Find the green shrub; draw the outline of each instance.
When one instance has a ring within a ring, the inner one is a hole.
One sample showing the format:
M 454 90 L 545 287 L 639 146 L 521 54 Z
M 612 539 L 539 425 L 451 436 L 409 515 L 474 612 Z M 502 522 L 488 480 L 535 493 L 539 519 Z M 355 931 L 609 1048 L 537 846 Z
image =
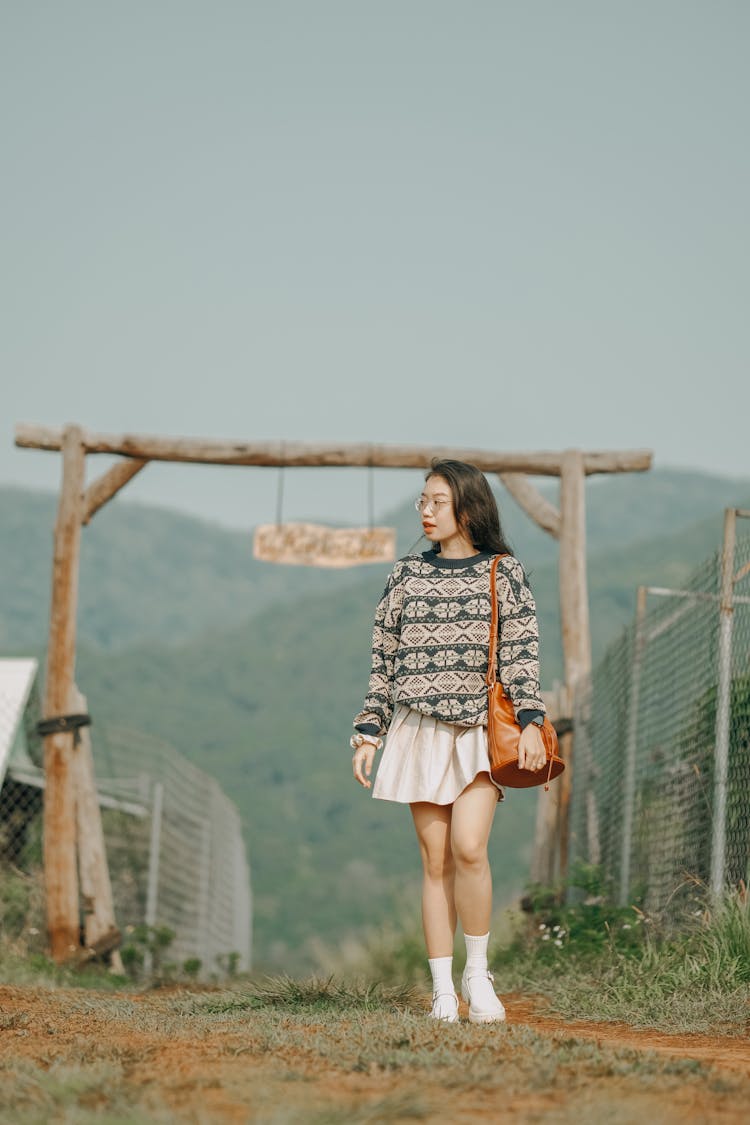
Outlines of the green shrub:
M 578 864 L 565 884 L 553 888 L 537 885 L 530 886 L 522 901 L 522 908 L 526 917 L 525 924 L 517 927 L 515 936 L 508 946 L 496 952 L 495 963 L 517 961 L 519 957 L 553 964 L 572 957 L 584 964 L 597 959 L 605 949 L 625 955 L 637 955 L 643 950 L 652 922 L 637 906 L 622 908 L 611 905 L 607 900 L 609 886 L 600 868 L 587 864 Z M 575 893 L 567 899 L 570 890 Z
M 5 867 L 0 870 L 0 929 L 6 938 L 16 938 L 21 934 L 24 928 L 29 907 L 30 896 L 28 882 L 22 875 L 13 872 L 10 868 Z

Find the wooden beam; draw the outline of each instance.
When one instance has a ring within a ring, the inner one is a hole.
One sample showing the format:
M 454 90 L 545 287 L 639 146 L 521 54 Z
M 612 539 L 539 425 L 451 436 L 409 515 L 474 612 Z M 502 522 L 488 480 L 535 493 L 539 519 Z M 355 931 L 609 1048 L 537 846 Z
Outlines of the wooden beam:
M 563 454 L 556 452 L 506 453 L 476 449 L 405 445 L 281 442 L 251 442 L 138 435 L 111 435 L 84 433 L 83 440 L 86 453 L 111 454 L 146 460 L 234 465 L 320 467 L 342 467 L 347 466 L 427 469 L 433 457 L 467 460 L 485 472 L 524 472 L 533 475 L 556 476 L 561 474 Z M 588 452 L 581 455 L 585 474 L 649 470 L 653 457 L 649 450 Z M 18 447 L 51 450 L 61 449 L 62 433 L 60 429 L 20 423 L 15 429 L 15 443 Z
M 563 454 L 560 490 L 560 537 L 559 570 L 561 623 L 565 681 L 568 707 L 572 711 L 577 686 L 591 671 L 590 631 L 587 586 L 585 509 L 585 471 L 580 450 L 568 450 Z M 559 782 L 549 793 L 540 793 L 537 817 L 534 854 L 532 862 L 532 879 L 552 885 L 558 876 L 567 876 L 569 810 L 573 779 L 574 764 L 573 757 L 574 745 L 572 732 L 559 737 L 560 754 L 567 764 Z
M 117 937 L 119 944 L 101 815 L 95 781 L 91 743 L 90 726 L 80 729 L 80 742 L 73 756 L 73 768 L 78 844 L 78 865 L 84 924 L 84 942 L 87 949 L 99 949 L 102 942 L 107 943 L 107 952 L 113 953 L 115 948 L 111 943 Z M 86 714 L 88 701 L 75 686 L 71 698 L 71 712 Z M 122 963 L 118 953 L 115 967 L 121 971 Z
M 561 526 L 559 562 L 561 625 L 565 683 L 570 691 L 574 691 L 577 682 L 591 670 L 590 630 L 587 585 L 584 471 L 582 453 L 576 449 L 564 452 L 560 491 Z
M 560 812 L 559 789 L 564 775 L 551 787 L 549 792 L 539 791 L 536 816 L 534 844 L 530 866 L 530 882 L 549 887 L 555 886 L 560 873 Z M 571 706 L 566 686 L 556 683 L 552 692 L 542 694 L 549 719 L 558 730 L 561 756 L 567 761 L 569 757 Z
M 541 529 L 548 532 L 555 538 L 559 538 L 560 532 L 560 514 L 557 508 L 541 494 L 539 490 L 531 483 L 526 474 L 505 472 L 499 474 L 499 478 L 507 490 L 522 509 Z
M 580 450 L 567 450 L 563 456 L 560 490 L 561 529 L 559 561 L 561 625 L 565 680 L 571 705 L 575 704 L 576 689 L 591 672 L 591 650 L 587 579 L 585 509 L 585 475 Z M 575 764 L 573 735 L 560 739 L 560 752 L 567 764 L 555 797 L 559 807 L 559 869 L 563 878 L 567 876 L 568 858 L 569 812 Z
M 86 491 L 83 503 L 83 524 L 87 525 L 95 513 L 149 462 L 145 459 L 132 459 L 128 458 L 116 464 L 90 485 Z
M 72 425 L 65 428 L 62 441 L 62 484 L 55 527 L 50 621 L 43 717 L 50 718 L 68 714 L 74 677 L 76 622 L 82 506 L 85 477 L 85 455 L 81 428 Z M 75 807 L 72 768 L 74 738 L 72 730 L 48 735 L 45 739 L 44 837 L 43 850 L 45 876 L 47 920 L 52 958 L 59 963 L 76 958 L 80 945 L 78 886 L 76 863 Z

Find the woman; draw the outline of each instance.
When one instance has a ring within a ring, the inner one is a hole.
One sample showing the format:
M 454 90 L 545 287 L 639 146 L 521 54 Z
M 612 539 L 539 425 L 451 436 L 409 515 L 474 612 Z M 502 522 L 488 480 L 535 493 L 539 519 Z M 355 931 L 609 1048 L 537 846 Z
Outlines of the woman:
M 373 760 L 388 733 L 372 797 L 410 804 L 423 864 L 422 919 L 433 988 L 431 1017 L 448 1023 L 458 1020 L 458 1002 L 452 977 L 452 959 L 456 921 L 460 919 L 466 942 L 467 959 L 461 987 L 471 1022 L 503 1021 L 506 1012 L 495 992 L 487 958 L 493 890 L 486 849 L 495 810 L 504 794 L 491 779 L 486 737 L 487 707 L 486 675 L 490 632 L 490 567 L 494 556 L 508 552 L 495 500 L 484 475 L 475 466 L 455 460 L 435 460 L 426 477 L 424 491 L 415 503 L 432 550 L 408 555 L 396 562 L 376 611 L 369 687 L 362 711 L 354 718 L 353 773 L 359 783 L 369 789 Z M 519 749 L 519 766 L 536 771 L 546 763 L 540 730 L 545 711 L 539 686 L 536 608 L 521 565 L 509 552 L 497 565 L 499 616 L 498 672 L 522 730 Z

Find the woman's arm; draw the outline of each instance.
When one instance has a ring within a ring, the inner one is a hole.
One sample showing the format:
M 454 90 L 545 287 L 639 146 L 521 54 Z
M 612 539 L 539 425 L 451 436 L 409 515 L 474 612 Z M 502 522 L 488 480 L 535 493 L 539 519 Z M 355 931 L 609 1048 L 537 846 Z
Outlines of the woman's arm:
M 499 613 L 498 661 L 498 675 L 513 705 L 517 720 L 521 711 L 529 711 L 544 714 L 546 710 L 542 700 L 539 681 L 538 630 L 535 602 L 521 565 L 515 557 L 509 556 L 500 561 L 497 571 L 497 582 Z
M 362 709 L 354 718 L 354 727 L 364 733 L 381 735 L 386 733 L 393 711 L 393 684 L 395 659 L 400 633 L 403 590 L 400 581 L 400 568 L 394 568 L 376 609 L 372 645 L 372 663 L 367 694 Z

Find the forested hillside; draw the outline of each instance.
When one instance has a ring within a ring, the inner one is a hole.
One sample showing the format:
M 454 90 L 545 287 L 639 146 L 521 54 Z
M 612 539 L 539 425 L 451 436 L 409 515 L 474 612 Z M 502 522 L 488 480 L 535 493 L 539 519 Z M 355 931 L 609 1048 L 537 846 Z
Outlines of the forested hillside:
M 236 624 L 280 600 L 327 593 L 371 579 L 373 589 L 382 586 L 387 567 L 332 571 L 279 567 L 253 560 L 251 528 L 242 533 L 164 509 L 126 501 L 127 492 L 109 503 L 82 532 L 79 632 L 83 640 L 106 651 L 149 640 L 177 644 L 207 629 Z M 685 528 L 750 494 L 750 483 L 673 470 L 655 470 L 649 473 L 590 479 L 587 485 L 587 530 L 589 554 L 616 549 Z M 0 557 L 3 561 L 0 588 L 0 649 L 37 649 L 46 639 L 55 494 L 0 486 Z M 502 489 L 497 489 L 504 525 L 517 554 L 531 571 L 557 558 L 557 543 L 534 526 Z M 378 518 L 397 527 L 400 554 L 418 541 L 421 528 L 408 498 L 399 509 Z M 547 479 L 540 486 L 554 500 L 556 485 Z
M 256 952 L 265 963 L 291 967 L 309 964 L 317 939 L 329 942 L 383 918 L 413 896 L 420 872 L 408 810 L 369 798 L 352 780 L 347 735 L 367 683 L 372 612 L 388 568 L 324 573 L 252 562 L 250 537 L 162 511 L 121 503 L 99 514 L 85 534 L 78 678 L 94 714 L 94 747 L 105 762 L 108 723 L 122 724 L 159 734 L 217 778 L 241 809 L 253 874 Z M 750 485 L 689 474 L 662 472 L 589 484 L 589 580 L 595 657 L 631 616 L 638 583 L 681 584 L 690 569 L 718 545 L 724 504 L 748 504 Z M 3 577 L 0 617 L 5 654 L 42 653 L 54 507 L 52 498 L 5 489 L 0 495 Z M 554 543 L 546 543 L 507 500 L 502 503 L 510 536 L 530 572 L 539 608 L 544 687 L 561 675 Z M 513 793 L 499 810 L 492 842 L 497 900 L 522 886 L 531 837 L 535 794 Z M 406 505 L 394 515 L 403 550 L 415 542 L 416 513 Z
M 179 513 L 115 498 L 82 531 L 79 633 L 83 640 L 104 650 L 121 649 L 143 640 L 177 644 L 207 628 L 231 624 L 253 615 L 269 604 L 289 596 L 289 572 L 252 558 L 252 530 L 232 531 Z M 0 487 L 0 552 L 3 580 L 0 590 L 0 648 L 35 648 L 45 642 L 48 613 L 52 540 L 57 498 L 51 494 Z M 354 572 L 336 572 L 295 568 L 295 593 L 331 591 L 358 578 Z

